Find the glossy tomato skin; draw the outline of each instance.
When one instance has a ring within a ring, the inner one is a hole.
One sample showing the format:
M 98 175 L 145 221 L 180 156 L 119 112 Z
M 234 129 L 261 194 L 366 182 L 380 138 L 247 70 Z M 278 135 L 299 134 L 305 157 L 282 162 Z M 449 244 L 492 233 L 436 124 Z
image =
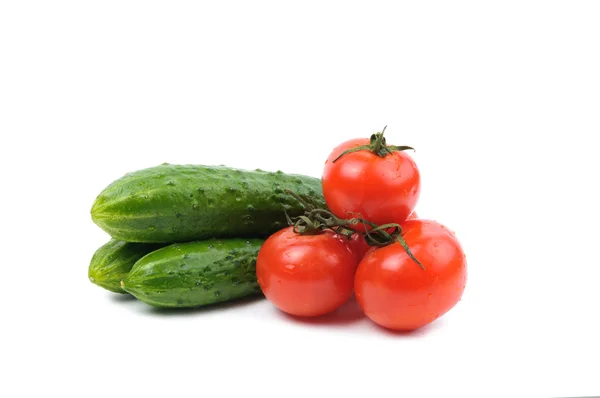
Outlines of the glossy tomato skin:
M 356 256 L 359 262 L 371 247 L 368 244 L 362 234 L 358 233 L 354 233 L 349 240 L 348 244 L 353 252 Z
M 363 218 L 377 224 L 394 223 L 403 223 L 414 209 L 419 198 L 421 188 L 420 173 L 413 159 L 405 151 L 397 151 L 381 157 L 368 150 L 362 150 L 344 155 L 334 163 L 335 159 L 346 150 L 370 143 L 368 139 L 354 139 L 343 143 L 333 150 L 326 161 L 322 178 L 323 193 L 329 209 L 339 218 L 350 218 L 356 213 L 360 214 Z
M 316 235 L 301 235 L 294 233 L 292 227 L 288 227 L 270 236 L 261 247 L 257 258 L 256 269 L 258 282 L 265 296 L 279 309 L 289 314 L 299 316 L 319 316 L 333 311 L 346 302 L 352 294 L 356 268 L 359 260 L 349 247 L 346 238 L 328 230 Z
M 366 241 L 363 235 L 359 233 L 356 233 L 351 236 L 351 239 L 347 242 L 359 259 L 360 262 L 366 253 L 372 248 Z M 412 214 L 408 216 L 407 220 L 419 218 L 415 210 Z M 399 224 L 402 226 L 404 223 Z
M 467 279 L 466 257 L 460 244 L 453 233 L 442 225 L 434 221 L 417 219 L 406 221 L 402 234 L 415 257 L 425 266 L 425 271 L 409 257 L 399 243 L 369 251 L 358 266 L 355 281 L 355 293 L 359 304 L 367 316 L 376 323 L 390 329 L 406 331 L 417 329 L 430 323 L 444 314 L 456 305 L 461 298 L 465 288 Z

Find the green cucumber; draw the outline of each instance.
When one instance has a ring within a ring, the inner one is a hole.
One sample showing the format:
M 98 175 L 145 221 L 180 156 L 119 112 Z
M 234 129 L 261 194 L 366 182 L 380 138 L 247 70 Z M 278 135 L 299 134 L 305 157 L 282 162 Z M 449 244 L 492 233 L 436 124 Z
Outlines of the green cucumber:
M 131 242 L 183 242 L 217 238 L 247 238 L 266 237 L 287 225 L 284 209 L 291 216 L 303 215 L 304 206 L 296 199 L 285 193 L 286 188 L 293 191 L 303 199 L 321 208 L 325 208 L 320 179 L 299 175 L 285 174 L 281 172 L 249 171 L 220 166 L 178 165 L 165 164 L 130 173 L 115 181 L 103 190 L 96 199 L 91 211 L 93 221 L 114 238 Z
M 164 246 L 162 245 L 153 244 L 131 243 L 112 239 L 97 250 L 92 257 L 88 270 L 88 276 L 90 281 L 101 287 L 112 292 L 126 294 L 120 285 L 121 280 L 124 278 L 138 260 L 147 254 Z
M 140 259 L 120 284 L 123 289 L 145 303 L 157 307 L 198 307 L 262 294 L 256 276 L 256 257 L 261 246 L 264 241 L 260 239 L 235 239 L 221 240 L 211 239 L 204 241 L 172 244 L 149 254 Z

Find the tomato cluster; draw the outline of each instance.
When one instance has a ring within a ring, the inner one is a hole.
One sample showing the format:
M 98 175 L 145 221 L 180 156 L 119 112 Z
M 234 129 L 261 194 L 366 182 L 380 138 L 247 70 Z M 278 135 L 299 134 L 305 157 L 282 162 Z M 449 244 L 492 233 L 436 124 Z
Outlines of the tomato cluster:
M 353 223 L 315 224 L 310 228 L 287 227 L 268 238 L 259 252 L 256 266 L 258 282 L 265 296 L 282 311 L 297 316 L 318 316 L 334 311 L 348 300 L 354 292 L 360 306 L 368 318 L 386 328 L 408 331 L 427 325 L 454 307 L 461 297 L 465 288 L 467 276 L 465 255 L 454 233 L 438 222 L 421 218 L 414 212 L 421 190 L 421 177 L 415 161 L 404 151 L 411 147 L 386 145 L 383 131 L 372 135 L 370 139 L 354 139 L 344 142 L 332 151 L 326 162 L 322 178 L 323 193 L 332 218 L 336 220 L 357 220 Z M 379 230 L 386 240 L 373 239 L 373 233 Z

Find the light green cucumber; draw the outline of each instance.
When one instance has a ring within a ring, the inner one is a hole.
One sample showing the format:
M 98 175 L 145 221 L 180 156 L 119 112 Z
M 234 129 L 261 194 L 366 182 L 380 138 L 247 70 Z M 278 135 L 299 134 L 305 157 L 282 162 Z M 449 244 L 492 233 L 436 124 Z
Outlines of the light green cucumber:
M 157 307 L 199 307 L 262 294 L 256 278 L 256 257 L 264 240 L 258 239 L 228 239 L 220 240 L 213 239 L 203 241 L 174 244 L 152 252 L 138 260 L 121 284 L 122 288 L 147 304 Z
M 131 269 L 136 262 L 145 255 L 164 246 L 156 244 L 126 243 L 126 242 L 113 239 L 100 247 L 94 254 L 88 268 L 88 276 L 90 281 L 107 290 L 118 293 L 126 293 L 120 286 L 121 281 Z
M 305 200 L 325 209 L 320 179 L 301 175 L 285 174 L 281 172 L 249 171 L 220 166 L 180 165 L 163 164 L 159 166 L 141 170 L 128 174 L 110 184 L 97 197 L 91 211 L 93 221 L 114 238 L 131 242 L 163 242 L 168 243 L 193 241 L 214 238 L 251 238 L 266 237 L 287 225 L 284 209 L 291 217 L 302 215 L 305 208 L 298 200 L 285 192 L 288 188 Z

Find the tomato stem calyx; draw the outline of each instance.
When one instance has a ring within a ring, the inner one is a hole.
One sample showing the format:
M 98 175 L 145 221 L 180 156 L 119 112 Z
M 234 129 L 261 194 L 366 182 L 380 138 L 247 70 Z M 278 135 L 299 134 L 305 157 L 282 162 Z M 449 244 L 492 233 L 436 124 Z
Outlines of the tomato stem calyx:
M 342 219 L 336 216 L 328 210 L 316 208 L 313 204 L 309 203 L 291 190 L 285 190 L 286 193 L 292 196 L 302 204 L 306 210 L 304 215 L 296 217 L 294 221 L 284 209 L 288 224 L 293 227 L 293 232 L 302 235 L 316 235 L 327 229 L 331 230 L 338 234 L 342 235 L 349 239 L 355 234 L 361 233 L 369 246 L 383 247 L 398 242 L 406 252 L 408 256 L 420 266 L 425 271 L 425 267 L 415 257 L 412 253 L 407 243 L 401 235 L 402 231 L 400 224 L 393 223 L 378 225 L 362 218 L 360 214 L 350 219 Z M 365 225 L 364 231 L 366 232 L 362 233 L 354 229 L 357 224 Z
M 396 151 L 412 150 L 415 151 L 414 147 L 406 146 L 401 146 L 387 145 L 384 134 L 387 127 L 386 125 L 381 132 L 378 132 L 371 135 L 369 145 L 364 145 L 358 146 L 354 148 L 349 149 L 340 154 L 337 158 L 333 160 L 333 164 L 334 163 L 344 156 L 348 154 L 360 151 L 366 150 L 371 152 L 380 157 L 384 157 Z
M 402 230 L 400 225 L 395 223 L 384 224 L 379 226 L 373 223 L 367 222 L 372 228 L 371 230 L 365 229 L 364 237 L 366 242 L 371 246 L 384 247 L 397 241 L 403 248 L 409 257 L 419 265 L 423 270 L 427 270 L 422 263 L 416 259 L 402 235 L 401 236 Z M 383 239 L 379 241 L 379 237 L 383 237 Z M 376 231 L 376 235 L 372 233 Z
M 293 220 L 284 209 L 288 225 L 293 227 L 295 233 L 303 235 L 315 235 L 327 229 L 331 229 L 340 234 L 346 236 L 349 240 L 355 231 L 347 226 L 358 223 L 357 219 L 347 220 L 340 219 L 327 210 L 316 208 L 313 204 L 309 203 L 291 190 L 285 190 L 286 193 L 292 196 L 302 204 L 305 208 L 305 214 L 297 217 Z

